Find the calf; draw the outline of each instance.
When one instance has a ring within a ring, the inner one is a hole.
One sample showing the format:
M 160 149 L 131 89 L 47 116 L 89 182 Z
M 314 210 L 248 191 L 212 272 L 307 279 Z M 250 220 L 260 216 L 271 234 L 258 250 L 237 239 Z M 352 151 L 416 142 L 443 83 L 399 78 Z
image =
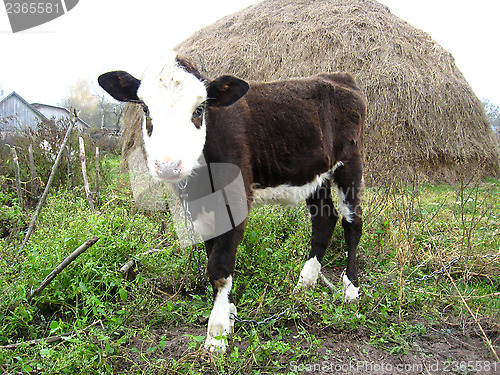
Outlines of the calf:
M 345 73 L 325 73 L 310 77 L 263 83 L 249 82 L 227 75 L 211 80 L 201 74 L 190 60 L 173 54 L 160 64 L 149 67 L 140 80 L 121 70 L 102 74 L 97 81 L 116 100 L 138 103 L 144 110 L 142 131 L 149 172 L 154 178 L 168 182 L 181 182 L 186 188 L 190 198 L 203 196 L 197 189 L 204 183 L 198 170 L 202 166 L 209 169 L 219 163 L 236 166 L 242 180 L 240 192 L 233 192 L 232 203 L 228 203 L 226 192 L 222 206 L 228 209 L 232 225 L 223 228 L 218 219 L 217 208 L 205 206 L 191 212 L 196 228 L 204 236 L 208 260 L 207 272 L 214 291 L 215 301 L 209 320 L 205 347 L 210 350 L 226 350 L 226 341 L 224 337 L 232 333 L 236 311 L 232 294 L 233 274 L 237 247 L 242 238 L 247 214 L 252 204 L 279 203 L 290 205 L 305 200 L 312 220 L 312 241 L 308 258 L 301 272 L 296 289 L 308 288 L 314 285 L 320 272 L 322 260 L 339 216 L 332 201 L 331 187 L 336 186 L 348 255 L 347 269 L 343 277 L 344 300 L 349 301 L 358 298 L 358 281 L 356 251 L 362 229 L 360 201 L 363 161 L 363 126 L 366 115 L 366 100 L 352 77 Z M 220 172 L 216 178 L 222 187 L 228 186 L 234 177 Z M 242 220 L 233 220 L 239 213 Z

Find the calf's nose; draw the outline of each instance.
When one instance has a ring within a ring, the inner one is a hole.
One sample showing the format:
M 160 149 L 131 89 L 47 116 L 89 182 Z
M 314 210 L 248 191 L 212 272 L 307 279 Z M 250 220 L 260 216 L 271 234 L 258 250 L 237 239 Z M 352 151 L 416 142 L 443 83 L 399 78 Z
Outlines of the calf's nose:
M 157 160 L 155 163 L 155 171 L 159 178 L 166 179 L 174 179 L 180 176 L 182 170 L 181 161 L 169 162 L 162 162 Z

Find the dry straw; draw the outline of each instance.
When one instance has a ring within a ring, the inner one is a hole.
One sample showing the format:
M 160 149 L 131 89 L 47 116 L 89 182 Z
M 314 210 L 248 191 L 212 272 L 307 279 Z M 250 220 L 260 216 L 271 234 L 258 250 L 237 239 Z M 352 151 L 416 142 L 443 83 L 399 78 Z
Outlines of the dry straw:
M 413 27 L 392 14 L 388 8 L 372 0 L 266 0 L 226 17 L 197 32 L 177 47 L 176 51 L 193 58 L 213 77 L 223 74 L 233 74 L 248 80 L 273 80 L 291 77 L 308 76 L 319 72 L 346 71 L 354 75 L 369 100 L 369 113 L 365 130 L 366 178 L 372 180 L 411 176 L 419 181 L 456 180 L 464 170 L 476 170 L 480 165 L 485 175 L 498 174 L 498 154 L 488 119 L 480 102 L 454 62 L 454 58 L 426 33 Z

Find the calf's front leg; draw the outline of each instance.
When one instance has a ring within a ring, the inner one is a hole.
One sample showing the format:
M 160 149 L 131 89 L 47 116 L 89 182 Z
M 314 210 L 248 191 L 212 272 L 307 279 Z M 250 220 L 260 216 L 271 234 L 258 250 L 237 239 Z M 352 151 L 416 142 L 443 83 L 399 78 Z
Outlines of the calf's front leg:
M 205 345 L 205 349 L 212 351 L 225 352 L 227 348 L 227 343 L 228 337 L 232 335 L 234 328 L 234 318 L 237 312 L 232 294 L 233 275 L 235 260 L 236 250 L 243 233 L 243 225 L 214 239 L 213 239 L 209 249 L 207 269 L 210 281 L 214 291 L 214 304 L 208 321 L 207 334 Z
M 207 335 L 205 344 L 205 348 L 210 351 L 226 352 L 228 338 L 234 333 L 234 318 L 232 314 L 236 315 L 237 312 L 231 292 L 232 286 L 232 275 L 226 278 L 217 280 L 213 283 L 215 292 L 215 301 L 208 322 Z

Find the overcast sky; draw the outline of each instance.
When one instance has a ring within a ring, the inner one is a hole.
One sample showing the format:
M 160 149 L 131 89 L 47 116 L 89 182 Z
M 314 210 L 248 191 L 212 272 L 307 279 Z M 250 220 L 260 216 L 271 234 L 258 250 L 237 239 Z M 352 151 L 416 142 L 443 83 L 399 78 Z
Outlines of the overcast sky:
M 70 86 L 80 78 L 95 80 L 98 75 L 109 70 L 124 69 L 139 77 L 149 61 L 188 37 L 195 31 L 227 15 L 253 4 L 255 0 L 168 1 L 146 0 L 80 0 L 77 6 L 66 14 L 48 23 L 20 33 L 12 34 L 4 6 L 0 4 L 0 85 L 7 94 L 15 90 L 28 101 L 55 104 L 68 95 Z M 480 99 L 487 98 L 500 105 L 500 70 L 499 66 L 500 10 L 500 0 L 391 0 L 379 0 L 387 5 L 395 15 L 430 34 L 437 42 L 454 55 L 457 64 Z

